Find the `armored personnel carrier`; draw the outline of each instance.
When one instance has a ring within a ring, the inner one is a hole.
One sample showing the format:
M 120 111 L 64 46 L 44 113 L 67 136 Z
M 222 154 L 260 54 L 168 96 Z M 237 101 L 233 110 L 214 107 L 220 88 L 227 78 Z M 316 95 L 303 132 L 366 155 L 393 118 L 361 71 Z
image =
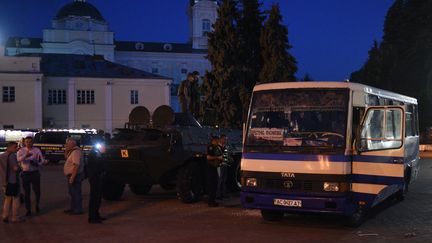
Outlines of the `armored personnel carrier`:
M 113 138 L 106 144 L 106 151 L 103 156 L 106 173 L 103 196 L 107 200 L 115 200 L 120 199 L 125 189 L 125 185 L 129 185 L 130 190 L 137 195 L 143 195 L 149 193 L 153 185 L 159 184 L 163 188 L 167 190 L 176 190 L 179 199 L 185 203 L 198 202 L 205 192 L 206 176 L 206 148 L 212 135 L 225 133 L 229 138 L 232 154 L 234 161 L 229 168 L 229 175 L 226 186 L 231 190 L 239 190 L 239 163 L 241 155 L 241 130 L 224 130 L 202 127 L 192 115 L 183 113 L 176 113 L 168 106 L 161 106 L 155 110 L 152 117 L 146 107 L 137 107 L 130 113 L 129 120 L 124 129 L 118 129 Z

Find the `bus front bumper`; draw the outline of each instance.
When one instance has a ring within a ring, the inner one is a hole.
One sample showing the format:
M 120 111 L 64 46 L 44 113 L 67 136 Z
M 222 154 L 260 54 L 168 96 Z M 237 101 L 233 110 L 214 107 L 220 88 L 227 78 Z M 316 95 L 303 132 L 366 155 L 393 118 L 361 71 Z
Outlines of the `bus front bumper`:
M 342 196 L 338 195 L 314 196 L 300 195 L 302 194 L 295 195 L 277 194 L 273 193 L 253 192 L 249 192 L 241 191 L 241 202 L 243 207 L 251 209 L 259 209 L 283 211 L 292 213 L 299 212 L 328 213 L 332 214 L 349 215 L 353 214 L 358 208 L 348 194 Z

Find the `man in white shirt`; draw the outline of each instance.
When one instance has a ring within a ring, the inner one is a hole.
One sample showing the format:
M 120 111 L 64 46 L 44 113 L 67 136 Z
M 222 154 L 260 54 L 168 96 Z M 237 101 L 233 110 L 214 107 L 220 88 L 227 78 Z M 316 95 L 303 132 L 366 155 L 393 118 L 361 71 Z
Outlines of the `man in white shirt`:
M 82 192 L 81 188 L 82 182 L 84 178 L 84 169 L 83 158 L 81 149 L 77 146 L 77 142 L 71 138 L 66 139 L 66 161 L 64 165 L 64 174 L 66 175 L 68 187 L 69 194 L 71 198 L 70 204 L 70 208 L 64 211 L 66 213 L 72 215 L 76 215 L 83 214 L 82 199 Z
M 32 187 L 35 194 L 36 202 L 35 212 L 38 213 L 40 210 L 39 206 L 40 200 L 40 174 L 39 169 L 42 164 L 44 164 L 44 159 L 42 154 L 39 148 L 33 147 L 33 138 L 29 136 L 25 138 L 25 147 L 21 148 L 18 152 L 17 157 L 19 162 L 22 169 L 22 174 L 21 174 L 24 192 L 24 198 L 25 206 L 27 211 L 26 216 L 28 217 L 32 216 L 31 203 L 31 194 L 30 192 Z

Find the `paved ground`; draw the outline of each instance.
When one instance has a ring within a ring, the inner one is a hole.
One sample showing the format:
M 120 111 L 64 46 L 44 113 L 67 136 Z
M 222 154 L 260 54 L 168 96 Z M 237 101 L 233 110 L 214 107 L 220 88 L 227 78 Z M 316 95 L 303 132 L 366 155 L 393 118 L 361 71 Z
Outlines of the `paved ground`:
M 241 209 L 238 195 L 234 195 L 219 208 L 208 208 L 204 202 L 191 205 L 181 204 L 175 197 L 175 192 L 166 192 L 155 186 L 149 196 L 136 196 L 127 191 L 123 200 L 119 202 L 103 202 L 102 214 L 110 218 L 102 225 L 88 225 L 85 216 L 69 216 L 62 213 L 67 204 L 66 188 L 61 166 L 48 166 L 44 168 L 42 178 L 42 208 L 40 214 L 20 224 L 0 224 L 0 242 L 140 242 L 324 242 L 432 242 L 432 159 L 422 159 L 422 168 L 419 179 L 411 188 L 406 200 L 400 203 L 390 202 L 383 205 L 373 213 L 368 221 L 358 228 L 349 228 L 342 226 L 340 217 L 311 215 L 289 215 L 280 223 L 268 223 L 263 221 L 258 211 Z M 88 185 L 85 181 L 85 203 L 88 198 Z

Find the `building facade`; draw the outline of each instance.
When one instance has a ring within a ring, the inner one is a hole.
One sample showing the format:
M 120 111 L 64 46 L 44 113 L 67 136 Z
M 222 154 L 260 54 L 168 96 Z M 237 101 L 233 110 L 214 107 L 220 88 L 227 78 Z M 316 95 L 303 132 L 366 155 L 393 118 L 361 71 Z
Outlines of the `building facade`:
M 114 63 L 97 56 L 69 54 L 22 54 L 18 56 L 0 56 L 0 87 L 2 87 L 2 101 L 0 105 L 0 129 L 74 128 L 91 128 L 102 129 L 111 133 L 114 128 L 122 128 L 128 120 L 130 112 L 137 106 L 144 106 L 152 112 L 161 105 L 170 105 L 170 89 L 171 79 Z
M 114 40 L 114 32 L 110 31 L 108 23 L 96 7 L 84 0 L 75 0 L 61 8 L 52 20 L 51 28 L 43 29 L 43 38 L 36 38 L 14 37 L 9 38 L 6 44 L 6 55 L 11 56 L 27 53 L 97 55 L 103 56 L 106 60 L 151 73 L 172 78 L 171 91 L 171 105 L 174 110 L 179 110 L 176 95 L 176 91 L 179 84 L 186 77 L 188 72 L 197 71 L 203 74 L 212 67 L 206 58 L 207 52 L 207 35 L 217 17 L 217 1 L 207 0 L 190 0 L 188 9 L 189 23 L 189 43 L 175 43 Z

